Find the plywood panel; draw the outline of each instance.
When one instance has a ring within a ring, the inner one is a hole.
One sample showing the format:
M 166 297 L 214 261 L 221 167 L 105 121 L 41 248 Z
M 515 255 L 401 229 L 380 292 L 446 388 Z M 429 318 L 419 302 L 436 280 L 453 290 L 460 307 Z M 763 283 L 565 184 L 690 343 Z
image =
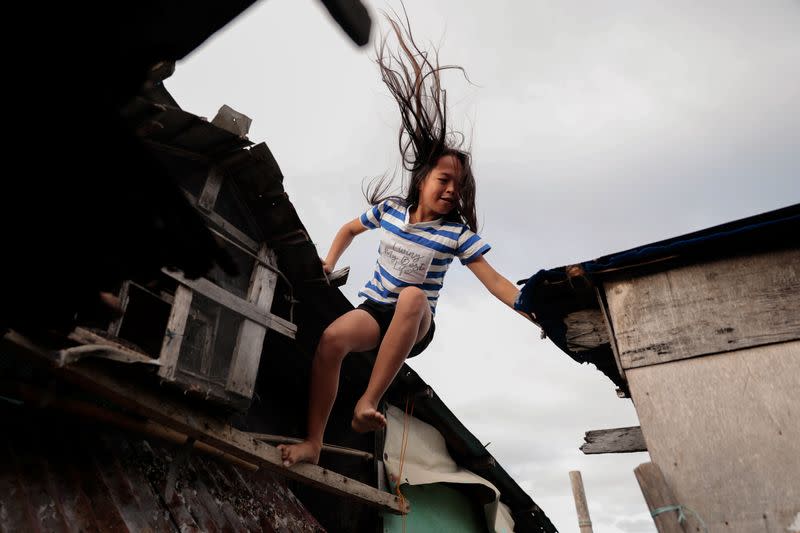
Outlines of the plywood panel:
M 623 369 L 633 368 L 714 353 L 730 351 L 800 338 L 800 248 L 764 254 L 734 258 L 683 267 L 630 279 L 609 282 L 604 285 L 612 324 Z
M 660 468 L 679 502 L 697 511 L 713 531 L 740 532 L 767 531 L 784 532 L 800 509 L 800 364 L 800 342 L 794 341 L 628 370 L 628 381 L 651 458 Z

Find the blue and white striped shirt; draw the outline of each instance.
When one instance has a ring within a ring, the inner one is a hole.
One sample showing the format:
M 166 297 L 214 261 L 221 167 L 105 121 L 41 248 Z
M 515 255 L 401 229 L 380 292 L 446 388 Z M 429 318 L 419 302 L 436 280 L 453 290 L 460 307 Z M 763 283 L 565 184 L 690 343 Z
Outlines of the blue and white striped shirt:
M 361 225 L 369 229 L 380 229 L 380 239 L 379 254 L 372 279 L 367 282 L 358 295 L 381 303 L 396 304 L 400 289 L 409 286 L 420 287 L 426 294 L 433 314 L 443 283 L 445 274 L 454 257 L 458 257 L 462 264 L 468 264 L 490 250 L 490 246 L 478 235 L 470 230 L 465 224 L 439 219 L 427 222 L 410 223 L 408 208 L 403 202 L 389 199 L 368 209 L 360 218 Z

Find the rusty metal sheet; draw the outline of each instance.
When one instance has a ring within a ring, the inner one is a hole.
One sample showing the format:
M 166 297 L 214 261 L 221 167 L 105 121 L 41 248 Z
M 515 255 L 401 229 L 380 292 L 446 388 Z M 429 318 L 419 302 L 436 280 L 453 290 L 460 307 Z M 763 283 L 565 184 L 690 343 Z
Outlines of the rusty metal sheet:
M 8 431 L 0 437 L 0 451 L 5 457 L 0 463 L 0 531 L 109 532 L 143 531 L 164 532 L 211 532 L 284 531 L 315 533 L 325 531 L 284 484 L 266 472 L 242 472 L 229 463 L 192 452 L 177 473 L 174 490 L 166 492 L 168 471 L 180 447 L 65 416 L 50 415 L 46 410 L 0 404 L 0 412 Z

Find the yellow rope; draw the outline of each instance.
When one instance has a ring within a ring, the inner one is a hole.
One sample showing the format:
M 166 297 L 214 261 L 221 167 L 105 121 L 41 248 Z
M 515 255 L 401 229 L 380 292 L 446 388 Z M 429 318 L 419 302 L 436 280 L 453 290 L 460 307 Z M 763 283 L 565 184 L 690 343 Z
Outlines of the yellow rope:
M 402 473 L 405 460 L 407 446 L 408 442 L 410 425 L 410 421 L 413 416 L 414 404 L 414 400 L 411 398 L 409 411 L 409 399 L 407 396 L 403 424 L 403 432 L 402 436 L 398 476 L 396 482 L 396 492 L 400 500 L 401 507 L 406 508 L 406 499 L 402 493 L 400 486 L 402 482 Z M 406 526 L 407 514 L 403 514 L 403 533 L 406 533 Z

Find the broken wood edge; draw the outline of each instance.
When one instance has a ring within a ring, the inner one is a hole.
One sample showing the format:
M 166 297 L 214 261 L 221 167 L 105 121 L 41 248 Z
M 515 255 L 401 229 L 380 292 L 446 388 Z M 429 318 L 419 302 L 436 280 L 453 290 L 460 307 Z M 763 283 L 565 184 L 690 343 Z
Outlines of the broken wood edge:
M 171 399 L 166 399 L 149 390 L 111 375 L 87 361 L 71 367 L 57 368 L 53 366 L 52 356 L 28 338 L 13 330 L 3 335 L 4 342 L 12 343 L 38 359 L 49 363 L 50 369 L 65 380 L 86 390 L 94 393 L 140 416 L 151 419 L 181 433 L 274 473 L 394 514 L 407 514 L 410 509 L 408 502 L 394 495 L 316 465 L 301 463 L 288 467 L 283 466 L 280 450 L 251 437 L 248 433 L 237 429 L 224 421 L 178 403 Z
M 346 266 L 342 268 L 332 272 L 329 274 L 327 276 L 329 284 L 334 287 L 339 287 L 345 285 L 348 279 L 350 271 L 350 266 Z
M 585 443 L 578 448 L 585 454 L 625 453 L 646 452 L 647 448 L 645 440 L 640 426 L 635 426 L 631 427 L 614 428 L 599 430 L 591 430 L 586 432 L 584 438 Z

